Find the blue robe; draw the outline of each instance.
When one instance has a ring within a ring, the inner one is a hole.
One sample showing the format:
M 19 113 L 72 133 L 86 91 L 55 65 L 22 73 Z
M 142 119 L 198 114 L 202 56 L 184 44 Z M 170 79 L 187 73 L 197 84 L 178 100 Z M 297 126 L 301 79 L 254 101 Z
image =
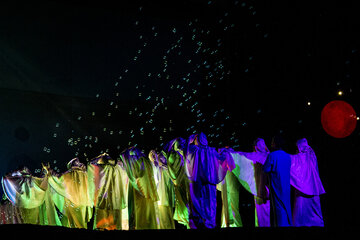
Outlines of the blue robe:
M 264 164 L 263 168 L 264 172 L 269 174 L 270 186 L 270 200 L 273 210 L 273 214 L 272 225 L 281 227 L 292 226 L 292 218 L 290 198 L 290 172 L 291 160 L 290 155 L 282 150 L 278 150 L 273 152 L 269 154 Z

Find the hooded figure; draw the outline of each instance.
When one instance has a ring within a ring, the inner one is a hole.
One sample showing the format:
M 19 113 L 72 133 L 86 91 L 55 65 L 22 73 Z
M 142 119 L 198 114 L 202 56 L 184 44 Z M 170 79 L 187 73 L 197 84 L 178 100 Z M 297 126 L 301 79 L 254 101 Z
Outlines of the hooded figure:
M 239 212 L 239 188 L 240 184 L 249 192 L 254 195 L 255 207 L 255 226 L 264 227 L 270 227 L 270 210 L 269 191 L 266 186 L 267 182 L 267 178 L 262 170 L 265 161 L 269 152 L 264 140 L 261 138 L 257 138 L 254 143 L 254 152 L 238 152 L 231 150 L 231 155 L 235 163 L 236 167 L 226 178 L 226 182 L 228 191 L 228 198 L 230 198 L 231 208 L 231 212 L 234 214 L 229 214 L 230 222 L 233 217 L 234 226 L 243 226 Z
M 229 162 L 233 159 L 226 157 L 227 150 L 219 154 L 215 148 L 209 146 L 206 137 L 203 133 L 197 134 L 191 135 L 188 140 L 188 144 L 186 156 L 186 172 L 190 182 L 190 223 L 190 228 L 215 228 L 216 224 L 216 207 L 217 203 L 216 196 L 216 185 L 221 182 L 225 178 L 227 171 L 233 169 L 233 163 Z
M 127 148 L 120 155 L 123 167 L 127 174 L 129 179 L 128 190 L 128 206 L 129 228 L 130 230 L 147 229 L 157 229 L 158 227 L 156 216 L 157 201 L 159 201 L 151 162 L 140 150 L 134 147 Z
M 174 185 L 175 199 L 175 203 L 174 218 L 178 223 L 182 224 L 188 228 L 190 228 L 189 223 L 189 201 L 190 197 L 189 188 L 189 180 L 186 174 L 186 167 L 184 158 L 185 146 L 185 140 L 179 137 L 172 140 L 167 144 L 165 146 L 161 155 L 165 157 L 168 170 L 169 177 L 171 178 Z
M 62 226 L 61 222 L 55 207 L 54 201 L 56 194 L 55 192 L 51 192 L 48 182 L 48 167 L 43 166 L 44 177 L 38 177 L 32 176 L 28 168 L 24 167 L 23 169 L 14 172 L 2 178 L 2 184 L 4 192 L 6 196 L 12 204 L 20 210 L 21 222 L 25 224 L 36 224 L 43 225 Z M 61 196 L 58 196 L 58 200 L 62 201 Z
M 56 193 L 64 198 L 63 202 L 59 201 L 55 201 L 57 208 L 64 214 L 61 220 L 63 225 L 63 226 L 73 228 L 87 228 L 87 224 L 90 220 L 92 216 L 93 205 L 88 194 L 88 178 L 86 170 L 86 166 L 80 162 L 78 158 L 73 158 L 67 165 L 68 171 L 59 176 L 56 174 L 50 174 L 48 182 L 51 187 Z
M 111 158 L 106 152 L 93 159 L 88 165 L 88 187 L 89 195 L 94 207 L 94 229 L 121 230 L 122 228 L 122 210 L 127 206 L 124 197 L 124 192 L 120 166 L 116 164 L 116 161 Z
M 293 222 L 294 226 L 324 226 L 320 202 L 320 195 L 325 193 L 322 183 L 320 179 L 316 155 L 313 150 L 308 144 L 307 140 L 304 138 L 297 141 L 298 154 L 292 156 L 290 181 L 291 179 L 291 184 L 295 189 L 293 212 Z
M 158 155 L 153 149 L 149 153 L 149 158 L 152 164 L 153 168 L 153 172 L 159 199 L 157 203 L 158 211 L 158 220 L 159 224 L 158 229 L 175 229 L 175 224 L 173 216 L 174 214 L 173 210 L 174 208 L 174 185 L 170 177 L 165 157 L 160 154 Z

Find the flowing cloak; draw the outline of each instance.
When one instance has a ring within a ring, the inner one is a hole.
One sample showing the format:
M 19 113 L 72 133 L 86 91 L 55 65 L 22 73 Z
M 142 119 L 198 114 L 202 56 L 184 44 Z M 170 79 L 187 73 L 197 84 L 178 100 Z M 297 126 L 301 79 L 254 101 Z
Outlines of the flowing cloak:
M 93 204 L 88 193 L 88 178 L 85 165 L 82 164 L 77 166 L 71 166 L 71 169 L 64 173 L 60 176 L 53 174 L 48 177 L 49 184 L 53 190 L 64 198 L 64 202 L 55 202 L 57 207 L 64 215 L 62 219 L 61 219 L 63 226 L 73 228 L 87 228 L 87 224 L 90 220 L 92 216 Z
M 221 227 L 243 227 L 239 206 L 239 189 L 241 185 L 238 179 L 232 172 L 228 172 L 225 178 L 222 182 L 217 185 L 218 190 L 221 191 L 222 203 L 221 223 Z
M 270 182 L 270 199 L 272 207 L 274 214 L 273 222 L 274 226 L 280 226 L 280 227 L 292 225 L 291 208 L 290 199 L 290 173 L 291 159 L 290 155 L 286 153 L 282 150 L 278 150 L 270 153 L 267 157 L 263 167 L 264 172 L 269 174 Z
M 32 176 L 27 168 L 15 172 L 2 178 L 2 183 L 5 194 L 11 203 L 19 209 L 22 221 L 22 223 L 29 224 L 49 225 L 56 226 L 62 226 L 61 222 L 55 207 L 54 201 L 56 193 L 51 191 L 51 189 L 48 185 L 48 179 L 47 175 L 42 178 Z M 57 197 L 61 202 L 61 197 L 57 196 Z
M 254 152 L 248 153 L 232 151 L 230 153 L 232 157 L 236 167 L 232 172 L 236 176 L 243 187 L 249 192 L 255 196 L 266 198 L 267 190 L 264 183 L 265 179 L 261 173 L 261 163 L 255 161 L 255 159 L 259 157 L 258 153 Z
M 137 148 L 132 147 L 123 151 L 120 156 L 125 170 L 129 178 L 128 193 L 128 207 L 129 225 L 129 229 L 157 229 L 156 212 L 156 203 L 159 199 L 153 174 L 152 164 L 148 158 Z
M 290 184 L 296 189 L 295 193 L 293 215 L 293 222 L 294 226 L 324 226 L 319 195 L 326 193 L 320 179 L 316 155 L 313 150 L 308 144 L 306 139 L 302 139 L 297 142 L 299 153 L 295 155 L 291 155 L 292 160 L 291 165 Z
M 172 140 L 167 144 L 165 146 L 161 154 L 165 157 L 169 176 L 172 180 L 174 185 L 175 197 L 175 202 L 174 219 L 179 223 L 184 225 L 188 228 L 190 228 L 189 223 L 189 201 L 190 197 L 189 188 L 189 180 L 186 174 L 185 164 L 184 160 L 184 156 L 185 140 L 181 138 L 177 138 Z
M 229 208 L 229 213 L 224 214 L 225 222 L 230 221 L 232 217 L 235 221 L 233 226 L 237 226 L 242 225 L 238 207 L 239 199 L 239 183 L 249 192 L 254 195 L 255 207 L 255 226 L 266 227 L 270 227 L 270 210 L 269 191 L 267 187 L 266 188 L 267 179 L 262 170 L 262 168 L 268 154 L 266 151 L 244 152 L 237 152 L 231 149 L 229 149 L 230 154 L 236 166 L 234 170 L 226 176 L 225 181 L 227 181 L 222 184 L 227 187 L 227 195 L 228 201 L 223 201 L 224 203 L 229 202 L 232 208 Z M 226 219 L 227 215 L 229 216 L 229 220 Z M 226 206 L 224 206 L 225 210 Z
M 168 168 L 167 169 L 165 158 L 161 155 L 155 157 L 155 159 L 153 159 L 152 163 L 154 178 L 159 198 L 158 205 L 158 220 L 157 218 L 158 224 L 158 229 L 175 229 L 175 225 L 173 216 L 174 200 L 174 185 L 169 175 Z
M 95 208 L 94 215 L 94 228 L 100 229 L 115 230 L 113 229 L 122 230 L 122 211 L 126 206 L 124 196 L 124 192 L 120 166 L 116 164 L 115 160 L 111 159 L 109 155 L 103 154 L 92 160 L 88 167 L 88 189 L 90 198 Z
M 119 169 L 121 174 L 121 178 L 122 180 L 124 193 L 123 197 L 125 204 L 126 207 L 122 209 L 122 230 L 129 230 L 129 226 L 128 207 L 128 197 L 129 179 L 125 170 L 124 169 L 123 164 L 120 160 L 116 163 L 119 165 Z
M 206 137 L 202 132 L 198 135 L 193 135 L 189 137 L 186 158 L 186 172 L 190 182 L 190 197 L 191 201 L 190 208 L 190 227 L 195 228 L 203 227 L 210 228 L 214 228 L 216 225 L 216 185 L 224 179 L 228 170 L 232 170 L 230 166 L 233 166 L 233 163 L 226 161 L 232 159 L 225 156 L 227 151 L 224 151 L 223 154 L 219 154 L 216 149 L 207 145 Z M 196 139 L 197 138 L 199 145 L 192 145 Z
M 256 191 L 254 195 L 255 207 L 255 226 L 264 227 L 270 227 L 270 209 L 269 190 L 267 186 L 267 177 L 263 171 L 263 165 L 265 162 L 269 152 L 264 152 L 254 151 L 256 152 L 243 153 L 245 157 L 253 162 L 253 167 L 252 172 L 254 173 L 254 177 L 255 187 Z

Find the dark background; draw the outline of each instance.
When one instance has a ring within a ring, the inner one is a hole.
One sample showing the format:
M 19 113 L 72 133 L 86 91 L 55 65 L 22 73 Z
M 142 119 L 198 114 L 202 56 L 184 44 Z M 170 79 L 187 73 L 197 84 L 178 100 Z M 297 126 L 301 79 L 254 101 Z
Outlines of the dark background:
M 115 158 L 126 147 L 136 144 L 146 152 L 153 148 L 159 150 L 163 144 L 178 136 L 186 138 L 195 131 L 202 131 L 207 134 L 211 145 L 217 147 L 230 146 L 243 151 L 252 151 L 252 141 L 262 136 L 269 147 L 271 136 L 283 132 L 288 144 L 286 150 L 290 153 L 296 153 L 295 141 L 305 136 L 317 154 L 320 174 L 326 193 L 321 199 L 326 226 L 341 229 L 356 226 L 359 212 L 356 205 L 359 146 L 359 127 L 348 137 L 341 139 L 331 137 L 322 128 L 320 118 L 322 108 L 331 100 L 345 100 L 359 113 L 359 62 L 360 47 L 358 14 L 352 2 L 332 1 L 293 1 L 289 2 L 247 1 L 124 1 L 120 4 L 52 1 L 29 3 L 13 1 L 0 4 L 0 171 L 2 175 L 26 165 L 34 174 L 38 174 L 42 162 L 49 162 L 56 171 L 63 172 L 68 161 L 76 155 L 84 162 L 105 151 Z M 341 97 L 337 94 L 339 90 L 345 92 Z

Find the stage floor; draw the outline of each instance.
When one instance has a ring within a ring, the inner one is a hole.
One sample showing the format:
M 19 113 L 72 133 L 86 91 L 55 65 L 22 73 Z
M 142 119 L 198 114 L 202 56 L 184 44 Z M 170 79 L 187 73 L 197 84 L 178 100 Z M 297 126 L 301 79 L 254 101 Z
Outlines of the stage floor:
M 335 238 L 348 236 L 346 235 L 351 233 L 348 231 L 336 231 L 340 229 L 316 228 L 237 228 L 215 229 L 188 230 L 184 229 L 168 230 L 143 230 L 121 231 L 117 230 L 111 231 L 104 231 L 81 229 L 73 229 L 62 227 L 19 224 L 11 224 L 7 225 L 0 225 L 0 232 L 3 237 L 9 236 L 9 238 L 18 237 L 44 239 L 48 239 L 54 237 L 57 239 L 73 238 L 90 239 L 121 239 L 136 239 L 142 237 L 153 239 L 180 239 L 184 240 L 195 239 L 203 240 L 204 238 L 209 239 L 217 239 L 221 240 L 230 239 L 272 239 L 274 236 L 277 239 L 286 239 L 290 240 L 295 239 L 302 239 L 306 240 L 311 239 L 323 239 L 328 237 Z

